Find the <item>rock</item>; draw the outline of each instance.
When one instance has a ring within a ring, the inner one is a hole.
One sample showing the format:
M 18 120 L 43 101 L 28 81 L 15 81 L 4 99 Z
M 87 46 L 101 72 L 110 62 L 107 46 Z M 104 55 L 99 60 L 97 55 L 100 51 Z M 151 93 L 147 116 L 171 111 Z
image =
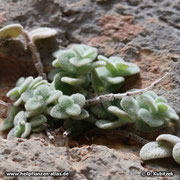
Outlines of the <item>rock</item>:
M 62 49 L 73 43 L 85 43 L 96 46 L 100 54 L 107 55 L 120 55 L 127 61 L 136 63 L 141 69 L 140 75 L 136 75 L 127 79 L 122 91 L 128 90 L 132 88 L 140 88 L 148 86 L 155 80 L 161 77 L 166 71 L 170 71 L 171 75 L 159 86 L 154 89 L 157 93 L 166 97 L 169 103 L 177 112 L 180 116 L 180 52 L 179 48 L 180 44 L 180 16 L 179 12 L 180 8 L 179 0 L 170 1 L 168 0 L 151 0 L 147 1 L 137 0 L 118 1 L 102 0 L 93 1 L 85 0 L 12 0 L 0 0 L 0 28 L 8 24 L 15 23 L 21 23 L 25 29 L 30 30 L 40 27 L 50 27 L 55 28 L 58 32 L 56 37 L 45 40 L 40 40 L 37 44 L 46 72 L 50 71 L 53 58 L 51 53 L 59 48 Z M 4 172 L 9 171 L 70 171 L 69 179 L 77 180 L 82 179 L 109 179 L 113 180 L 126 179 L 149 179 L 141 177 L 141 171 L 155 171 L 160 170 L 173 171 L 175 174 L 173 179 L 179 179 L 180 174 L 176 163 L 171 159 L 153 161 L 144 163 L 139 158 L 138 152 L 140 148 L 134 150 L 134 146 L 126 146 L 117 140 L 115 150 L 105 147 L 112 141 L 100 136 L 101 145 L 84 145 L 81 147 L 76 147 L 69 149 L 61 146 L 66 145 L 66 140 L 55 139 L 55 145 L 50 144 L 48 140 L 42 140 L 43 136 L 36 134 L 36 137 L 32 136 L 29 140 L 18 139 L 11 141 L 0 140 L 0 177 L 5 179 Z M 30 51 L 25 49 L 23 40 L 19 41 L 8 41 L 0 43 L 0 99 L 9 102 L 5 95 L 8 90 L 12 87 L 18 78 L 22 76 L 36 75 Z M 0 120 L 5 117 L 6 108 L 0 107 Z M 177 130 L 180 135 L 180 127 L 177 126 Z M 24 177 L 19 177 L 19 179 L 24 179 Z
M 64 147 L 56 147 L 52 144 L 47 146 L 44 140 L 36 137 L 31 137 L 33 138 L 27 140 L 21 139 L 17 139 L 6 141 L 0 139 L 0 177 L 5 179 L 5 172 L 11 171 L 16 172 L 22 171 L 55 172 L 59 172 L 66 171 L 70 174 L 67 179 L 73 180 L 86 179 L 107 180 L 112 179 L 116 180 L 117 178 L 124 179 L 144 179 L 141 175 L 140 175 L 142 171 L 147 171 L 146 167 L 142 167 L 142 162 L 136 153 L 128 150 L 125 146 L 117 151 L 101 145 L 93 145 L 73 148 L 71 149 Z M 177 169 L 173 169 L 175 174 L 174 179 L 178 179 L 179 172 Z M 24 179 L 25 177 L 19 175 L 18 179 Z M 167 170 L 169 169 L 163 168 L 157 168 L 160 170 Z M 153 168 L 152 167 L 151 172 L 158 169 Z M 40 179 L 40 177 L 36 177 L 36 179 Z

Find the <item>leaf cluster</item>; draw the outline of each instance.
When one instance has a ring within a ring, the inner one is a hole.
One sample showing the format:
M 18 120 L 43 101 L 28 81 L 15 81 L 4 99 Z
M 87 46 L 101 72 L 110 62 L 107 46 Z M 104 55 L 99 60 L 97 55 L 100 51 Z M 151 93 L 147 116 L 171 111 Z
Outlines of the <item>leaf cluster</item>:
M 140 152 L 140 157 L 144 160 L 148 160 L 162 158 L 173 157 L 176 162 L 180 164 L 180 138 L 176 136 L 168 134 L 160 134 L 156 139 L 156 141 L 145 144 L 142 148 Z
M 106 129 L 111 129 L 116 128 L 128 123 L 135 123 L 138 128 L 142 131 L 149 132 L 154 131 L 168 125 L 169 122 L 173 121 L 177 121 L 179 118 L 174 109 L 170 107 L 167 103 L 167 100 L 163 97 L 158 95 L 152 91 L 149 91 L 135 97 L 130 96 L 128 97 L 124 97 L 120 102 L 120 103 L 115 106 L 110 106 L 108 107 L 108 111 L 112 113 L 119 118 L 115 121 L 100 120 L 96 122 L 96 125 L 101 128 Z

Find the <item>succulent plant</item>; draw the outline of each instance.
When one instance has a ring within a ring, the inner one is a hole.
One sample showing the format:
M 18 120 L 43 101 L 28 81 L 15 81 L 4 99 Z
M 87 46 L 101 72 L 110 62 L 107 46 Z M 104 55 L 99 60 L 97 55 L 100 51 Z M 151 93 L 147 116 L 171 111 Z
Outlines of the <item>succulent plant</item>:
M 113 92 L 118 90 L 122 85 L 125 79 L 124 77 L 139 73 L 140 70 L 139 70 L 138 66 L 132 63 L 125 62 L 122 58 L 115 56 L 113 56 L 109 58 L 107 58 L 101 55 L 99 55 L 98 58 L 99 62 L 105 62 L 106 64 L 106 66 L 104 67 L 100 67 L 95 69 L 92 74 L 92 81 L 94 88 L 97 93 L 104 92 Z
M 156 141 L 145 144 L 140 151 L 140 157 L 144 160 L 148 160 L 162 158 L 170 157 L 172 156 L 177 163 L 180 163 L 180 138 L 176 136 L 168 134 L 161 134 L 161 135 L 157 137 Z
M 122 123 L 120 123 L 120 122 L 124 122 L 128 123 L 135 122 L 137 126 L 140 130 L 148 132 L 149 131 L 153 131 L 163 127 L 168 124 L 168 122 L 179 119 L 178 115 L 176 113 L 173 108 L 172 108 L 167 104 L 167 100 L 163 97 L 161 96 L 157 96 L 154 92 L 150 91 L 148 91 L 141 95 L 134 97 L 126 97 L 122 98 L 122 99 L 119 106 L 111 106 L 107 109 L 119 118 L 119 126 L 119 128 Z
M 7 93 L 7 96 L 11 98 L 12 100 L 16 100 L 14 104 L 14 106 L 19 106 L 22 104 L 24 104 L 26 112 L 25 112 L 27 117 L 31 117 L 40 113 L 42 113 L 46 111 L 46 107 L 50 104 L 57 100 L 62 94 L 62 92 L 58 90 L 55 90 L 54 86 L 46 81 L 47 80 L 42 80 L 42 77 L 38 77 L 34 79 L 32 76 L 25 78 L 21 78 L 17 81 L 16 86 L 16 87 L 11 90 Z
M 46 116 L 42 115 L 39 115 L 35 116 L 29 120 L 28 119 L 26 116 L 25 111 L 20 111 L 15 117 L 13 123 L 14 123 L 14 127 L 10 130 L 8 134 L 7 139 L 11 139 L 15 137 L 27 138 L 30 134 L 32 132 L 39 132 L 45 129 L 45 124 L 47 121 L 47 120 Z
M 70 96 L 62 95 L 64 96 L 59 97 L 58 102 L 54 107 L 50 108 L 50 115 L 55 118 L 58 119 L 66 119 L 70 118 L 79 120 L 84 119 L 89 117 L 89 115 L 87 111 L 83 109 L 82 109 L 85 104 L 85 97 L 81 94 L 77 93 Z
M 30 123 L 27 122 L 27 117 L 26 119 L 25 112 L 23 111 L 21 111 L 15 116 L 14 121 L 14 126 L 10 131 L 8 134 L 7 139 L 11 139 L 15 137 L 20 137 L 24 138 L 28 137 L 31 131 L 31 127 Z
M 17 80 L 16 87 L 11 90 L 7 93 L 7 96 L 11 98 L 12 100 L 16 100 L 13 107 L 9 108 L 7 115 L 7 118 L 3 121 L 2 125 L 1 130 L 4 131 L 11 129 L 9 133 L 8 134 L 8 138 L 19 137 L 27 137 L 32 132 L 37 132 L 41 131 L 45 129 L 45 125 L 44 125 L 47 121 L 46 115 L 47 116 L 48 115 L 47 110 L 50 106 L 52 106 L 58 102 L 58 98 L 62 95 L 61 91 L 55 89 L 53 85 L 49 83 L 45 80 L 42 80 L 42 77 L 38 77 L 34 79 L 33 77 L 29 77 L 25 78 L 21 77 L 18 81 Z
M 52 79 L 55 86 L 55 87 L 63 91 L 64 94 L 68 91 L 66 89 L 72 88 L 72 86 L 79 86 L 88 81 L 87 73 L 94 69 L 98 67 L 105 66 L 106 62 L 92 62 L 96 59 L 97 55 L 97 49 L 83 44 L 78 45 L 77 43 L 75 46 L 74 44 L 71 48 L 64 50 L 60 50 L 54 53 L 54 57 L 57 58 L 53 61 L 52 65 L 57 68 L 51 72 L 50 71 L 49 78 L 51 81 Z

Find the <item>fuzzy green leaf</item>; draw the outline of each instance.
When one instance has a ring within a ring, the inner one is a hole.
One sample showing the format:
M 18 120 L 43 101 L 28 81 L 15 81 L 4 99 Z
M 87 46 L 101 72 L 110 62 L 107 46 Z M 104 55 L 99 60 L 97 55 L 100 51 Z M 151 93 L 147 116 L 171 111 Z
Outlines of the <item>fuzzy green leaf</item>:
M 18 112 L 14 119 L 14 125 L 16 126 L 21 122 L 26 122 L 27 118 L 26 120 L 25 112 L 23 111 L 19 111 L 21 112 Z
M 25 107 L 27 111 L 32 111 L 36 110 L 40 108 L 44 105 L 44 103 L 41 99 L 41 101 L 39 100 L 35 97 L 31 98 L 26 102 Z
M 111 84 L 119 84 L 123 82 L 124 82 L 125 78 L 124 80 L 124 77 L 105 77 L 104 80 Z
M 71 97 L 75 104 L 77 104 L 82 108 L 85 104 L 86 99 L 85 98 L 82 94 L 77 93 L 72 95 L 71 96 Z
M 158 108 L 158 113 L 164 113 L 169 109 L 167 104 L 163 103 L 156 103 Z
M 21 79 L 20 77 L 16 83 L 16 87 L 20 87 L 23 83 L 25 80 L 24 76 L 23 78 L 22 76 Z
M 139 107 L 137 101 L 132 97 L 126 97 L 122 98 L 122 99 L 120 103 L 121 106 L 125 112 L 126 112 L 131 116 L 137 116 L 137 112 L 139 111 Z
M 155 103 L 162 103 L 160 102 L 164 103 L 167 103 L 167 100 L 163 97 L 162 96 L 158 96 L 155 100 Z
M 172 155 L 175 161 L 180 164 L 180 143 L 178 143 L 174 146 L 173 150 Z
M 144 95 L 139 96 L 138 99 L 138 100 L 147 105 L 150 111 L 154 113 L 158 112 L 158 108 L 154 101 L 154 100 L 151 96 L 143 94 Z
M 31 98 L 33 97 L 33 91 L 29 89 L 28 90 L 21 94 L 21 97 L 22 101 L 26 102 Z
M 58 63 L 59 63 L 61 68 L 65 70 L 66 72 L 75 73 L 76 73 L 76 68 L 71 64 L 69 60 L 73 57 L 75 56 L 73 51 L 71 50 L 63 50 L 63 52 L 62 50 L 60 54 L 59 52 L 58 59 Z
M 117 70 L 115 64 L 113 64 L 113 62 L 107 58 L 101 55 L 99 55 L 98 58 L 98 60 L 106 62 L 106 68 L 114 75 L 118 74 L 117 73 Z
M 49 93 L 50 91 L 48 86 L 46 85 L 43 85 L 39 86 L 36 90 L 35 88 L 34 95 L 35 96 L 42 96 L 45 101 L 49 96 Z
M 144 160 L 148 160 L 162 158 L 171 157 L 172 152 L 172 148 L 166 144 L 162 142 L 152 142 L 145 144 L 140 151 L 140 157 Z
M 7 138 L 8 140 L 13 139 L 16 137 L 15 130 L 15 128 L 12 128 L 9 132 L 7 136 Z
M 30 38 L 34 41 L 41 39 L 43 39 L 51 37 L 56 35 L 57 33 L 58 32 L 54 29 L 46 27 L 42 27 L 35 29 L 29 32 L 29 34 Z
M 60 104 L 55 105 L 52 109 L 51 108 L 50 115 L 53 117 L 59 119 L 67 119 L 69 116 L 64 110 Z
M 46 116 L 45 116 L 41 114 L 36 116 L 35 116 L 32 118 L 31 118 L 29 122 L 30 122 L 32 128 L 38 126 L 39 126 L 47 122 L 47 120 Z
M 92 71 L 92 80 L 93 88 L 95 89 L 96 93 L 103 92 L 105 89 L 104 85 L 100 78 L 98 76 L 96 71 Z
M 22 102 L 23 102 L 21 96 L 18 100 L 13 103 L 14 106 L 20 106 Z
M 164 123 L 164 119 L 161 117 L 157 115 L 152 115 L 148 110 L 141 108 L 138 113 L 139 118 L 140 118 L 151 127 L 158 127 L 163 125 Z
M 61 80 L 63 82 L 73 86 L 78 86 L 85 82 L 85 78 L 82 76 L 77 78 L 66 77 L 62 77 Z
M 163 134 L 159 135 L 156 139 L 156 141 L 160 142 L 163 141 L 170 143 L 174 146 L 175 144 L 180 143 L 180 138 L 174 135 L 168 134 Z
M 35 85 L 41 81 L 42 81 L 43 78 L 42 77 L 38 77 L 34 79 L 29 86 L 30 89 L 34 87 Z
M 121 120 L 116 121 L 112 122 L 105 120 L 98 120 L 95 124 L 96 126 L 102 129 L 114 129 L 122 126 L 123 124 L 124 126 L 124 122 Z
M 0 40 L 8 38 L 15 38 L 19 36 L 22 32 L 23 31 L 23 27 L 19 24 L 11 24 L 13 25 L 8 25 L 1 29 L 0 30 Z
M 64 109 L 72 106 L 74 102 L 73 101 L 69 96 L 64 95 L 62 96 L 58 99 L 58 100 L 60 107 L 62 107 Z
M 87 111 L 83 109 L 82 109 L 80 114 L 77 116 L 73 116 L 72 118 L 76 120 L 80 120 L 85 119 L 89 117 L 89 115 L 88 111 Z
M 129 114 L 119 108 L 115 106 L 110 106 L 109 108 L 108 106 L 108 111 L 109 111 L 116 115 L 120 120 L 128 123 L 129 122 L 134 122 L 134 120 L 128 115 Z
M 54 102 L 54 101 L 58 100 L 59 97 L 62 96 L 62 92 L 58 90 L 52 90 L 54 91 L 50 91 L 49 96 L 49 97 L 46 101 L 46 103 L 47 105 Z
M 33 77 L 31 76 L 29 77 L 27 77 L 24 82 L 23 82 L 19 88 L 19 93 L 21 94 L 28 89 L 29 86 L 33 80 Z
M 55 89 L 60 90 L 65 94 L 69 94 L 68 95 L 73 93 L 73 89 L 71 85 L 68 84 L 61 81 L 61 78 L 65 76 L 63 75 L 68 75 L 64 73 L 59 73 L 55 75 L 53 83 L 55 88 Z
M 29 123 L 25 123 L 24 131 L 21 135 L 21 138 L 25 138 L 29 136 L 31 132 L 31 124 Z
M 8 97 L 19 95 L 19 89 L 20 88 L 16 87 L 14 88 L 9 91 L 8 92 L 6 95 Z
M 88 58 L 80 59 L 76 57 L 74 57 L 70 59 L 70 63 L 76 67 L 81 67 L 90 63 L 91 61 L 92 60 Z
M 155 92 L 151 91 L 148 91 L 143 94 L 146 95 L 150 96 L 155 100 L 157 98 L 159 98 Z
M 47 85 L 48 84 L 47 80 L 42 80 L 38 82 L 31 88 L 34 89 L 35 89 L 39 86 L 43 85 Z
M 140 70 L 136 64 L 124 62 L 122 63 L 123 62 L 118 62 L 117 64 L 116 62 L 116 67 L 118 71 L 118 75 L 123 76 L 127 76 L 139 73 L 140 71 Z
M 75 104 L 74 104 L 71 106 L 66 108 L 65 111 L 65 112 L 71 116 L 76 116 L 80 115 L 81 111 L 81 109 L 79 105 Z

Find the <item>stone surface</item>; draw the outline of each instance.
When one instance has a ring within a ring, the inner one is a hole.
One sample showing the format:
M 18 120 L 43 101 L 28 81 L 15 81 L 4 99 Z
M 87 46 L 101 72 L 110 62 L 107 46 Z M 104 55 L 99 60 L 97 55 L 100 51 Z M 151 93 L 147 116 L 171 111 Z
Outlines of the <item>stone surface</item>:
M 142 167 L 142 162 L 138 156 L 137 152 L 132 152 L 137 150 L 138 148 L 133 146 L 129 148 L 131 149 L 130 151 L 128 146 L 122 146 L 116 151 L 105 146 L 101 145 L 85 145 L 87 146 L 73 148 L 71 149 L 64 147 L 59 148 L 49 144 L 43 139 L 38 137 L 33 137 L 29 140 L 19 139 L 9 141 L 5 140 L 0 140 L 0 177 L 7 179 L 3 174 L 7 171 L 24 171 L 55 172 L 69 171 L 69 177 L 64 179 L 75 180 L 95 180 L 104 180 L 135 179 L 145 179 L 139 174 L 143 171 L 151 171 L 164 170 L 169 171 L 168 165 L 163 168 L 157 167 L 146 167 L 144 164 Z M 179 172 L 177 168 L 172 168 L 175 175 L 172 179 L 178 179 Z M 18 179 L 30 179 L 30 177 L 18 177 Z M 174 165 L 175 163 L 170 160 L 168 164 Z M 44 179 L 41 177 L 36 177 L 36 179 Z M 52 179 L 52 177 L 46 177 L 46 179 Z M 146 179 L 152 179 L 151 177 Z M 155 179 L 161 179 L 160 177 Z
M 122 91 L 128 90 L 132 88 L 141 88 L 150 85 L 152 81 L 162 76 L 166 71 L 170 71 L 171 75 L 159 86 L 154 90 L 160 95 L 164 95 L 176 111 L 180 115 L 180 42 L 180 4 L 179 0 L 147 0 L 84 0 L 0 0 L 0 28 L 8 24 L 15 23 L 20 23 L 28 30 L 40 27 L 51 27 L 56 29 L 58 33 L 56 37 L 38 41 L 37 46 L 42 58 L 47 73 L 51 68 L 50 65 L 53 59 L 52 52 L 60 48 L 64 48 L 73 43 L 85 43 L 97 47 L 100 54 L 107 55 L 120 55 L 127 61 L 135 62 L 141 69 L 140 74 L 127 79 Z M 133 146 L 127 146 L 123 148 L 122 142 L 115 141 L 116 147 L 110 146 L 107 138 L 100 137 L 99 141 L 94 141 L 100 146 L 84 146 L 68 150 L 64 147 L 60 147 L 52 145 L 40 139 L 32 138 L 18 143 L 18 140 L 10 141 L 0 141 L 0 177 L 3 177 L 3 173 L 7 170 L 20 171 L 20 170 L 55 171 L 65 170 L 70 171 L 70 179 L 111 179 L 115 180 L 124 179 L 145 179 L 139 174 L 143 170 L 150 170 L 165 169 L 169 171 L 174 171 L 175 175 L 174 179 L 178 179 L 180 175 L 178 171 L 179 166 L 171 159 L 158 161 L 154 161 L 142 163 L 138 156 L 139 148 L 133 149 Z M 32 60 L 30 51 L 25 48 L 23 38 L 21 41 L 8 41 L 0 43 L 0 99 L 10 102 L 4 95 L 14 84 L 19 76 L 36 75 Z M 0 106 L 0 120 L 5 116 L 6 108 Z M 57 144 L 62 146 L 63 142 L 57 142 Z M 177 132 L 180 136 L 180 126 Z M 100 145 L 106 145 L 108 148 Z M 77 154 L 76 158 L 73 154 Z M 115 148 L 116 150 L 108 149 Z

